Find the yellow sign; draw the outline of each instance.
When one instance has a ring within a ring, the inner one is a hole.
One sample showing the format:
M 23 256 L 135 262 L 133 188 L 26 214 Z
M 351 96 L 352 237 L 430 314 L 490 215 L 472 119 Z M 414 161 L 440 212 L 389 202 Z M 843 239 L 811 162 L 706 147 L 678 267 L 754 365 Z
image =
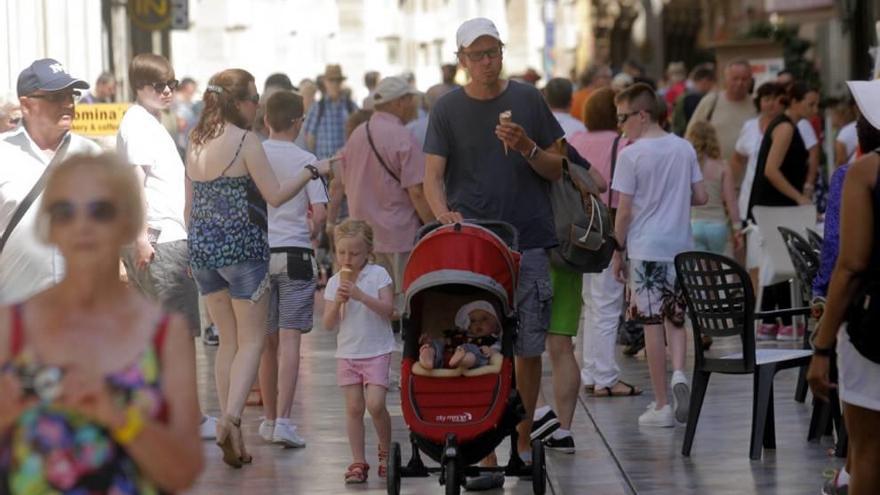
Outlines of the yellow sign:
M 172 19 L 172 8 L 170 0 L 130 0 L 128 3 L 129 11 L 129 15 L 135 25 L 144 31 L 163 30 L 170 26 Z
M 123 116 L 130 105 L 129 103 L 101 103 L 99 104 L 77 104 L 75 110 L 75 118 L 72 127 L 72 132 L 89 137 L 111 136 L 116 134 Z

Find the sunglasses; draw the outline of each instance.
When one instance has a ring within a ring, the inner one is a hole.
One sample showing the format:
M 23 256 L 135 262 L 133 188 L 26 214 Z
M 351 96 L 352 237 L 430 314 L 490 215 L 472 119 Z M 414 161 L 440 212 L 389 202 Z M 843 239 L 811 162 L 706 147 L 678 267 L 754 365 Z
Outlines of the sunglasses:
M 163 93 L 166 87 L 172 91 L 175 91 L 179 86 L 179 81 L 175 79 L 164 82 L 158 82 L 150 84 L 154 89 L 157 93 Z
M 490 60 L 495 59 L 501 56 L 502 52 L 502 47 L 496 47 L 488 50 L 479 51 L 461 52 L 472 62 L 477 62 L 482 61 L 484 57 L 488 57 Z
M 72 100 L 77 103 L 82 95 L 81 91 L 74 90 L 72 91 L 66 91 L 27 95 L 27 98 L 43 99 L 50 102 L 55 103 L 66 102 L 64 101 Z
M 118 211 L 114 203 L 108 200 L 96 200 L 77 207 L 73 202 L 62 200 L 52 203 L 47 209 L 50 221 L 53 225 L 65 225 L 69 224 L 76 218 L 78 210 L 84 210 L 87 217 L 91 220 L 97 223 L 107 224 L 116 219 Z
M 259 104 L 260 100 L 260 96 L 258 93 L 254 93 L 256 94 L 246 96 L 240 99 L 243 101 L 249 101 L 255 104 Z
M 642 112 L 642 110 L 637 110 L 631 112 L 622 114 L 618 114 L 616 117 L 619 125 L 623 125 L 629 118 Z

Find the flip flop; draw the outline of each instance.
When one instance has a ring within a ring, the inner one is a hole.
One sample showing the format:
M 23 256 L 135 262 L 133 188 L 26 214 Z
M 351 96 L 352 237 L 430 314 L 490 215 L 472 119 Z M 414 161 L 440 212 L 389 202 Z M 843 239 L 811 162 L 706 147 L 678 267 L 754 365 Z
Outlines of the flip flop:
M 626 382 L 619 380 L 614 386 L 610 387 L 595 388 L 590 395 L 593 397 L 628 397 L 641 395 L 644 391 Z M 613 390 L 617 384 L 627 387 L 628 391 L 624 393 L 615 393 Z

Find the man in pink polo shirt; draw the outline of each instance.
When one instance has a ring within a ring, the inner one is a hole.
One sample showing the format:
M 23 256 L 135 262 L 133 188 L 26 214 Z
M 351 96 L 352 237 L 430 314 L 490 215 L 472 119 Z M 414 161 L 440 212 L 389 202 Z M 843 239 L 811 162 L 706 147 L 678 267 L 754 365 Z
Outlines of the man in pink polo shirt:
M 402 309 L 401 293 L 403 270 L 418 229 L 424 223 L 433 221 L 434 217 L 424 197 L 422 186 L 425 167 L 425 157 L 418 142 L 404 125 L 416 116 L 417 109 L 415 97 L 418 93 L 403 78 L 394 76 L 381 80 L 372 95 L 375 111 L 369 120 L 354 130 L 342 151 L 341 177 L 348 203 L 351 218 L 365 221 L 372 227 L 374 234 L 374 251 L 377 264 L 383 266 L 392 276 L 395 286 L 395 307 L 399 314 Z

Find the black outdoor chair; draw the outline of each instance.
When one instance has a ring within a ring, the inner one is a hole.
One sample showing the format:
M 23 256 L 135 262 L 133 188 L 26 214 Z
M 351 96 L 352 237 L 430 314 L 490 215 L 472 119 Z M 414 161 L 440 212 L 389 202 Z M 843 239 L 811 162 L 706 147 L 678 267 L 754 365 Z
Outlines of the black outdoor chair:
M 806 228 L 807 238 L 810 245 L 818 257 L 820 255 L 823 243 L 823 237 L 813 230 L 809 228 Z
M 809 301 L 811 297 L 811 289 L 813 280 L 818 272 L 820 262 L 819 253 L 813 241 L 817 239 L 820 244 L 822 239 L 813 230 L 807 229 L 808 240 L 790 229 L 780 226 L 778 229 L 783 238 L 801 286 L 804 292 L 804 302 Z M 807 438 L 811 441 L 820 439 L 823 434 L 831 434 L 836 430 L 837 436 L 836 454 L 846 453 L 847 435 L 836 389 L 832 389 L 829 394 L 829 402 L 814 399 L 814 409 L 812 414 Z M 800 402 L 805 402 L 808 385 L 806 381 L 806 366 L 800 372 L 794 400 Z M 837 374 L 836 359 L 831 359 L 830 377 L 835 383 Z M 810 349 L 809 336 L 807 332 L 802 346 L 806 349 Z
M 800 288 L 800 301 L 793 301 L 793 306 L 797 307 L 809 304 L 812 294 L 812 283 L 819 269 L 819 255 L 814 251 L 809 242 L 796 232 L 780 225 L 778 228 L 787 249 L 790 259 L 795 270 L 797 281 Z M 805 402 L 808 386 L 806 379 L 807 368 L 803 367 L 800 371 L 794 399 L 801 403 Z M 810 349 L 810 340 L 809 321 L 806 320 L 807 327 L 802 344 L 803 349 Z
M 684 252 L 675 257 L 675 263 L 678 279 L 682 285 L 694 336 L 694 343 L 700 343 L 703 334 L 715 337 L 740 337 L 741 352 L 720 357 L 707 357 L 699 344 L 694 346 L 695 362 L 689 413 L 682 454 L 689 457 L 699 417 L 711 373 L 738 374 L 749 374 L 754 377 L 750 458 L 757 461 L 762 457 L 762 448 L 775 448 L 775 424 L 773 400 L 773 381 L 777 371 L 803 366 L 809 363 L 812 351 L 799 349 L 756 349 L 754 323 L 756 318 L 791 316 L 809 314 L 809 308 L 796 308 L 759 313 L 755 313 L 755 297 L 749 276 L 744 269 L 733 260 L 720 255 L 702 252 Z

